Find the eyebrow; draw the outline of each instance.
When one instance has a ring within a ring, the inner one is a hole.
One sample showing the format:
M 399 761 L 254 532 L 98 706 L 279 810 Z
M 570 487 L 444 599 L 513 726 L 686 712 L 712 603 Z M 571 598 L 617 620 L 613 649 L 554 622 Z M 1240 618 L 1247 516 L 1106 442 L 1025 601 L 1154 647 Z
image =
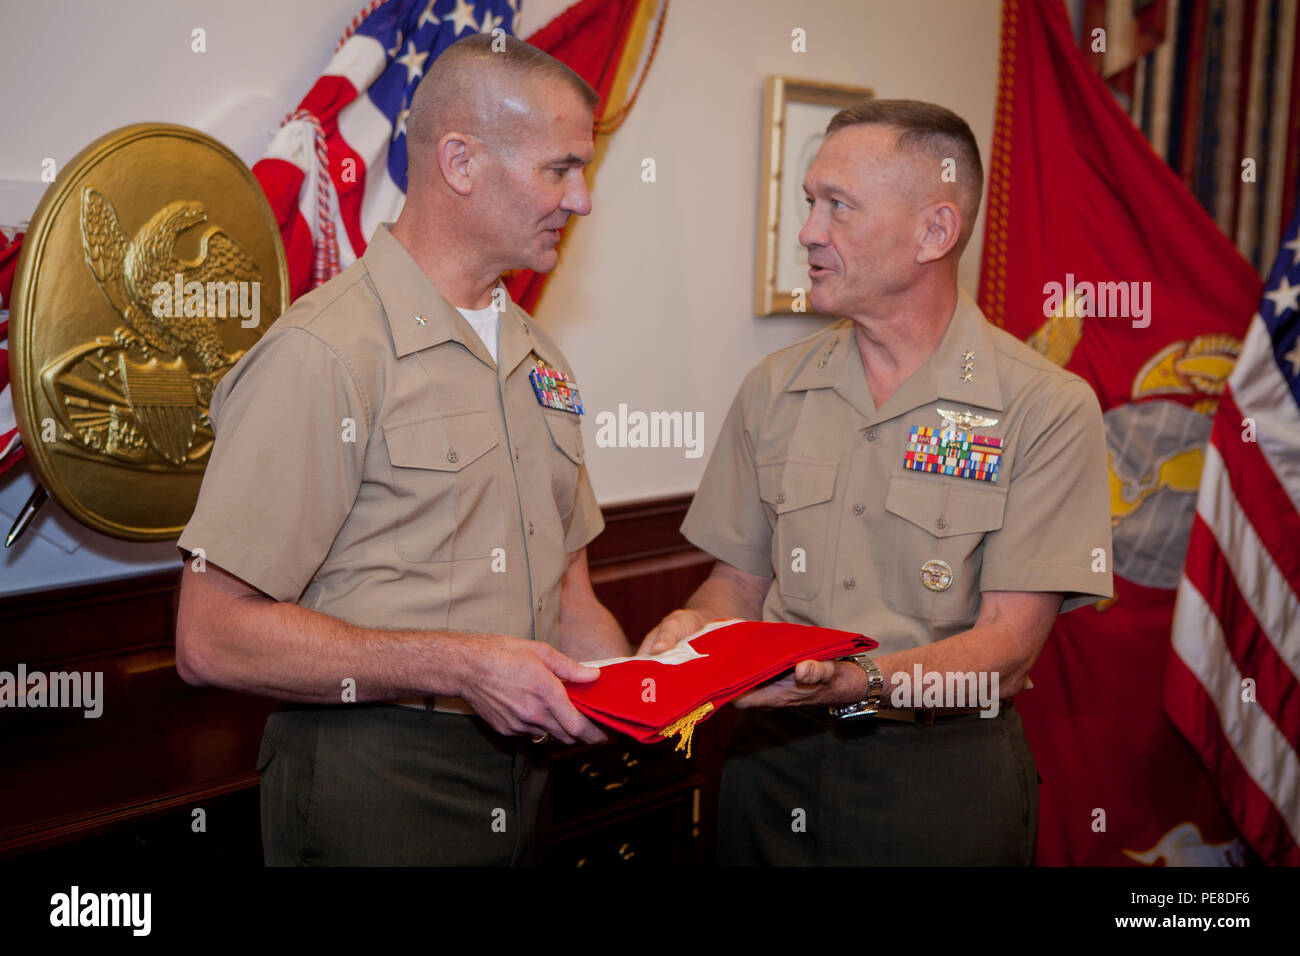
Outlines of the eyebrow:
M 589 164 L 590 160 L 584 159 L 574 154 L 570 153 L 559 159 L 547 163 L 548 166 L 553 166 L 584 167 Z
M 840 186 L 832 183 L 821 182 L 813 184 L 815 190 L 819 190 L 824 194 L 849 200 L 853 198 L 851 193 Z M 813 190 L 809 190 L 808 186 L 805 183 L 802 187 L 806 197 L 810 198 L 814 198 L 815 194 Z

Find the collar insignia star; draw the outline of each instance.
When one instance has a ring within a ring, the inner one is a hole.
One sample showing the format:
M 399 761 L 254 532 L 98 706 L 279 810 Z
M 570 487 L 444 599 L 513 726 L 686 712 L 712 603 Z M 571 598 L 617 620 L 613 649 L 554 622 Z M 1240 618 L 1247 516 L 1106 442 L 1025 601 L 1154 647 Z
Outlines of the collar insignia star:
M 419 326 L 423 327 L 427 325 L 426 321 L 423 317 L 419 315 L 415 315 L 414 320 Z
M 969 350 L 963 351 L 963 358 L 961 382 L 969 382 L 973 381 L 974 358 L 974 352 Z
M 823 355 L 817 366 L 819 369 L 824 368 L 838 345 L 839 339 L 837 336 L 831 342 L 823 354 Z

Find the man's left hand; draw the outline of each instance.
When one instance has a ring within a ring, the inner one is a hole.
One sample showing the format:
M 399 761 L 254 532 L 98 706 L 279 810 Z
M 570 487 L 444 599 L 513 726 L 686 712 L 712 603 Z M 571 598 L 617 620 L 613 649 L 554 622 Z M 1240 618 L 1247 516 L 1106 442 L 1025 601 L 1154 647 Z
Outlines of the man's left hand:
M 842 662 L 805 660 L 798 663 L 792 672 L 779 679 L 761 686 L 736 699 L 734 703 L 739 708 L 762 708 L 767 709 L 792 706 L 846 704 L 862 700 L 867 695 L 867 680 L 863 669 L 855 664 Z

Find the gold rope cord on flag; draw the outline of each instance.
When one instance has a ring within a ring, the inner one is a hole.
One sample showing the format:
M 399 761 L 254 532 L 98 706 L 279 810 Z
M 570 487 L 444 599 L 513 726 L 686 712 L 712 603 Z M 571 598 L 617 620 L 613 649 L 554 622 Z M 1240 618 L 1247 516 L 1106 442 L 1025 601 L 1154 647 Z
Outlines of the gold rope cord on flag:
M 1019 0 L 1004 0 L 1002 25 L 1002 49 L 990 175 L 984 255 L 988 292 L 984 308 L 987 317 L 1000 327 L 1005 327 L 1008 221 L 1010 186 L 1010 170 L 1017 24 L 1019 17 Z
M 703 719 L 715 709 L 712 702 L 708 702 L 659 731 L 660 735 L 666 739 L 680 734 L 680 738 L 673 752 L 686 748 L 686 758 L 690 759 L 692 755 L 692 741 L 695 725 Z
M 624 56 L 611 91 L 610 102 L 621 99 L 630 84 L 630 76 L 639 59 L 639 52 L 642 48 L 650 12 L 656 0 L 642 0 L 642 4 L 634 18 Z M 608 116 L 604 116 L 595 123 L 595 133 L 608 135 L 619 128 L 626 119 L 635 103 L 649 73 L 657 52 L 666 18 L 669 0 L 663 0 L 663 6 L 660 12 L 651 47 L 644 67 L 631 94 L 620 108 Z M 637 56 L 628 56 L 630 50 L 637 50 Z

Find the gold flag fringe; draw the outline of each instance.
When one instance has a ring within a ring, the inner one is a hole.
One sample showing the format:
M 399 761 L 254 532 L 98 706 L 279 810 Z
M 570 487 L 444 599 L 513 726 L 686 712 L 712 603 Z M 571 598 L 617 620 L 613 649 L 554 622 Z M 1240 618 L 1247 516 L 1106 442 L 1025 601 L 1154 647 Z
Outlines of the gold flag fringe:
M 689 760 L 692 755 L 692 738 L 696 724 L 703 719 L 714 710 L 713 704 L 708 702 L 664 728 L 659 732 L 661 736 L 667 739 L 680 733 L 680 737 L 674 751 L 686 749 L 686 755 Z

